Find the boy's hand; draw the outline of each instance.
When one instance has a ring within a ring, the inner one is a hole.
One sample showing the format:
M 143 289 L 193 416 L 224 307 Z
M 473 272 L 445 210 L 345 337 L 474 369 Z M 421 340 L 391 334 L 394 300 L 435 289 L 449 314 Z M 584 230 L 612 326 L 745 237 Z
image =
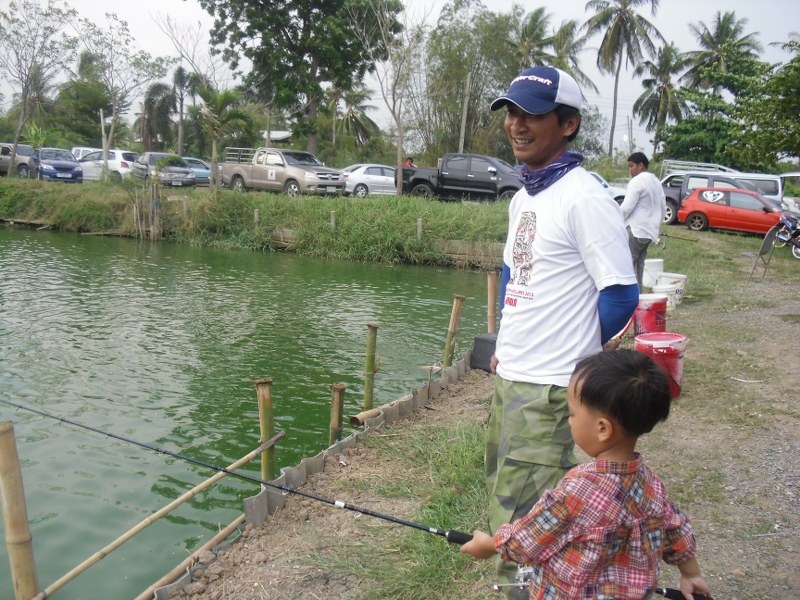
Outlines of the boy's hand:
M 692 577 L 681 576 L 679 587 L 686 600 L 694 600 L 692 594 L 694 593 L 703 594 L 709 597 L 711 596 L 710 588 L 701 576 L 697 575 Z
M 461 546 L 459 552 L 469 554 L 476 558 L 483 559 L 491 557 L 497 553 L 492 536 L 476 529 L 473 533 L 473 539 Z

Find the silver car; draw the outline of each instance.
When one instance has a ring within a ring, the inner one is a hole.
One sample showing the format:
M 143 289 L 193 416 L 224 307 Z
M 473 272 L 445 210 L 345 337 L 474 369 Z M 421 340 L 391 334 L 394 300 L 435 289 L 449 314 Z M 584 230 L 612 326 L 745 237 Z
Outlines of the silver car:
M 138 156 L 136 152 L 114 149 L 108 151 L 108 170 L 109 180 L 114 181 L 118 181 L 129 176 L 131 170 L 131 166 Z M 98 180 L 102 179 L 103 169 L 103 155 L 102 150 L 88 153 L 83 156 L 79 161 L 83 171 L 84 180 Z
M 390 166 L 378 164 L 354 164 L 343 169 L 345 180 L 345 195 L 353 195 L 357 197 L 364 197 L 368 195 L 392 195 L 396 194 L 395 168 Z

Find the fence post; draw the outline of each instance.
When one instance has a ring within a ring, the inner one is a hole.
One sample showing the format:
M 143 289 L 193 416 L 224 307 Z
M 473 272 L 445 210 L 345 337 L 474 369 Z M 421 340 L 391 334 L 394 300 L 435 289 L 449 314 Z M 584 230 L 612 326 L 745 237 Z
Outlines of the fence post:
M 13 425 L 10 421 L 0 424 L 0 495 L 4 522 L 6 543 L 10 565 L 13 588 L 16 600 L 28 600 L 39 593 L 39 588 L 34 559 L 31 534 L 29 529 L 20 464 L 15 442 Z
M 332 231 L 336 231 L 336 215 L 335 211 L 331 210 L 330 213 L 330 226 Z
M 417 218 L 416 223 L 416 236 L 419 241 L 422 237 L 423 231 L 423 219 L 421 218 Z
M 260 433 L 260 443 L 263 443 L 274 436 L 274 421 L 272 391 L 272 378 L 267 377 L 259 379 L 255 382 L 258 402 Z M 275 477 L 275 461 L 274 448 L 271 447 L 264 450 L 262 454 L 261 467 L 261 478 L 265 481 L 272 481 Z
M 447 336 L 444 353 L 443 367 L 451 367 L 452 363 L 454 351 L 455 339 L 458 327 L 458 323 L 465 298 L 464 295 L 454 294 L 453 305 Z
M 375 363 L 375 358 L 377 339 L 377 334 L 378 324 L 367 324 L 368 331 L 366 355 L 365 372 L 364 398 L 363 407 L 364 410 L 371 410 L 373 407 L 374 377 L 376 368 Z
M 494 270 L 487 273 L 487 319 L 488 333 L 496 333 L 496 318 L 497 296 L 497 289 L 498 281 L 497 274 Z
M 332 394 L 332 400 L 330 421 L 329 434 L 329 446 L 332 445 L 341 438 L 342 430 L 343 407 L 344 401 L 344 393 L 347 385 L 343 383 L 333 383 L 330 387 Z

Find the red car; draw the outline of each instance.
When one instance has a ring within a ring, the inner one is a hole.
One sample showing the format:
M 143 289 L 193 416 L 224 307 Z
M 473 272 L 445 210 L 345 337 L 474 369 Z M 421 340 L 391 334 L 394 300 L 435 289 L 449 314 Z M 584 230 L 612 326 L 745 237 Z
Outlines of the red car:
M 712 188 L 697 188 L 688 196 L 682 200 L 677 216 L 679 221 L 686 224 L 689 229 L 699 231 L 709 229 L 724 229 L 763 234 L 780 221 L 780 209 L 754 192 L 742 189 Z

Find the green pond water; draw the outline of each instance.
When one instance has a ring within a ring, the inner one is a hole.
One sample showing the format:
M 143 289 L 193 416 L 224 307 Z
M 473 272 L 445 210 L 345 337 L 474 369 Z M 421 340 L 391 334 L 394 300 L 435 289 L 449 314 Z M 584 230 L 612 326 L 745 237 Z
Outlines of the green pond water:
M 287 434 L 276 449 L 277 467 L 291 466 L 327 447 L 332 382 L 345 382 L 345 416 L 361 411 L 367 324 L 378 323 L 378 372 L 375 379 L 375 406 L 395 399 L 429 380 L 425 366 L 441 361 L 454 294 L 466 296 L 459 328 L 456 356 L 471 348 L 474 336 L 486 331 L 486 274 L 435 268 L 330 262 L 287 254 L 228 251 L 100 237 L 0 228 L 0 398 L 224 467 L 257 447 L 259 434 L 255 379 L 272 377 L 276 430 Z M 0 421 L 14 423 L 40 585 L 42 589 L 149 515 L 215 472 L 0 403 Z M 242 513 L 242 499 L 258 492 L 258 485 L 228 477 L 132 539 L 54 595 L 57 599 L 133 598 Z M 14 598 L 5 543 L 0 549 L 0 599 Z M 258 460 L 243 470 L 259 477 Z M 352 432 L 345 418 L 344 436 Z

